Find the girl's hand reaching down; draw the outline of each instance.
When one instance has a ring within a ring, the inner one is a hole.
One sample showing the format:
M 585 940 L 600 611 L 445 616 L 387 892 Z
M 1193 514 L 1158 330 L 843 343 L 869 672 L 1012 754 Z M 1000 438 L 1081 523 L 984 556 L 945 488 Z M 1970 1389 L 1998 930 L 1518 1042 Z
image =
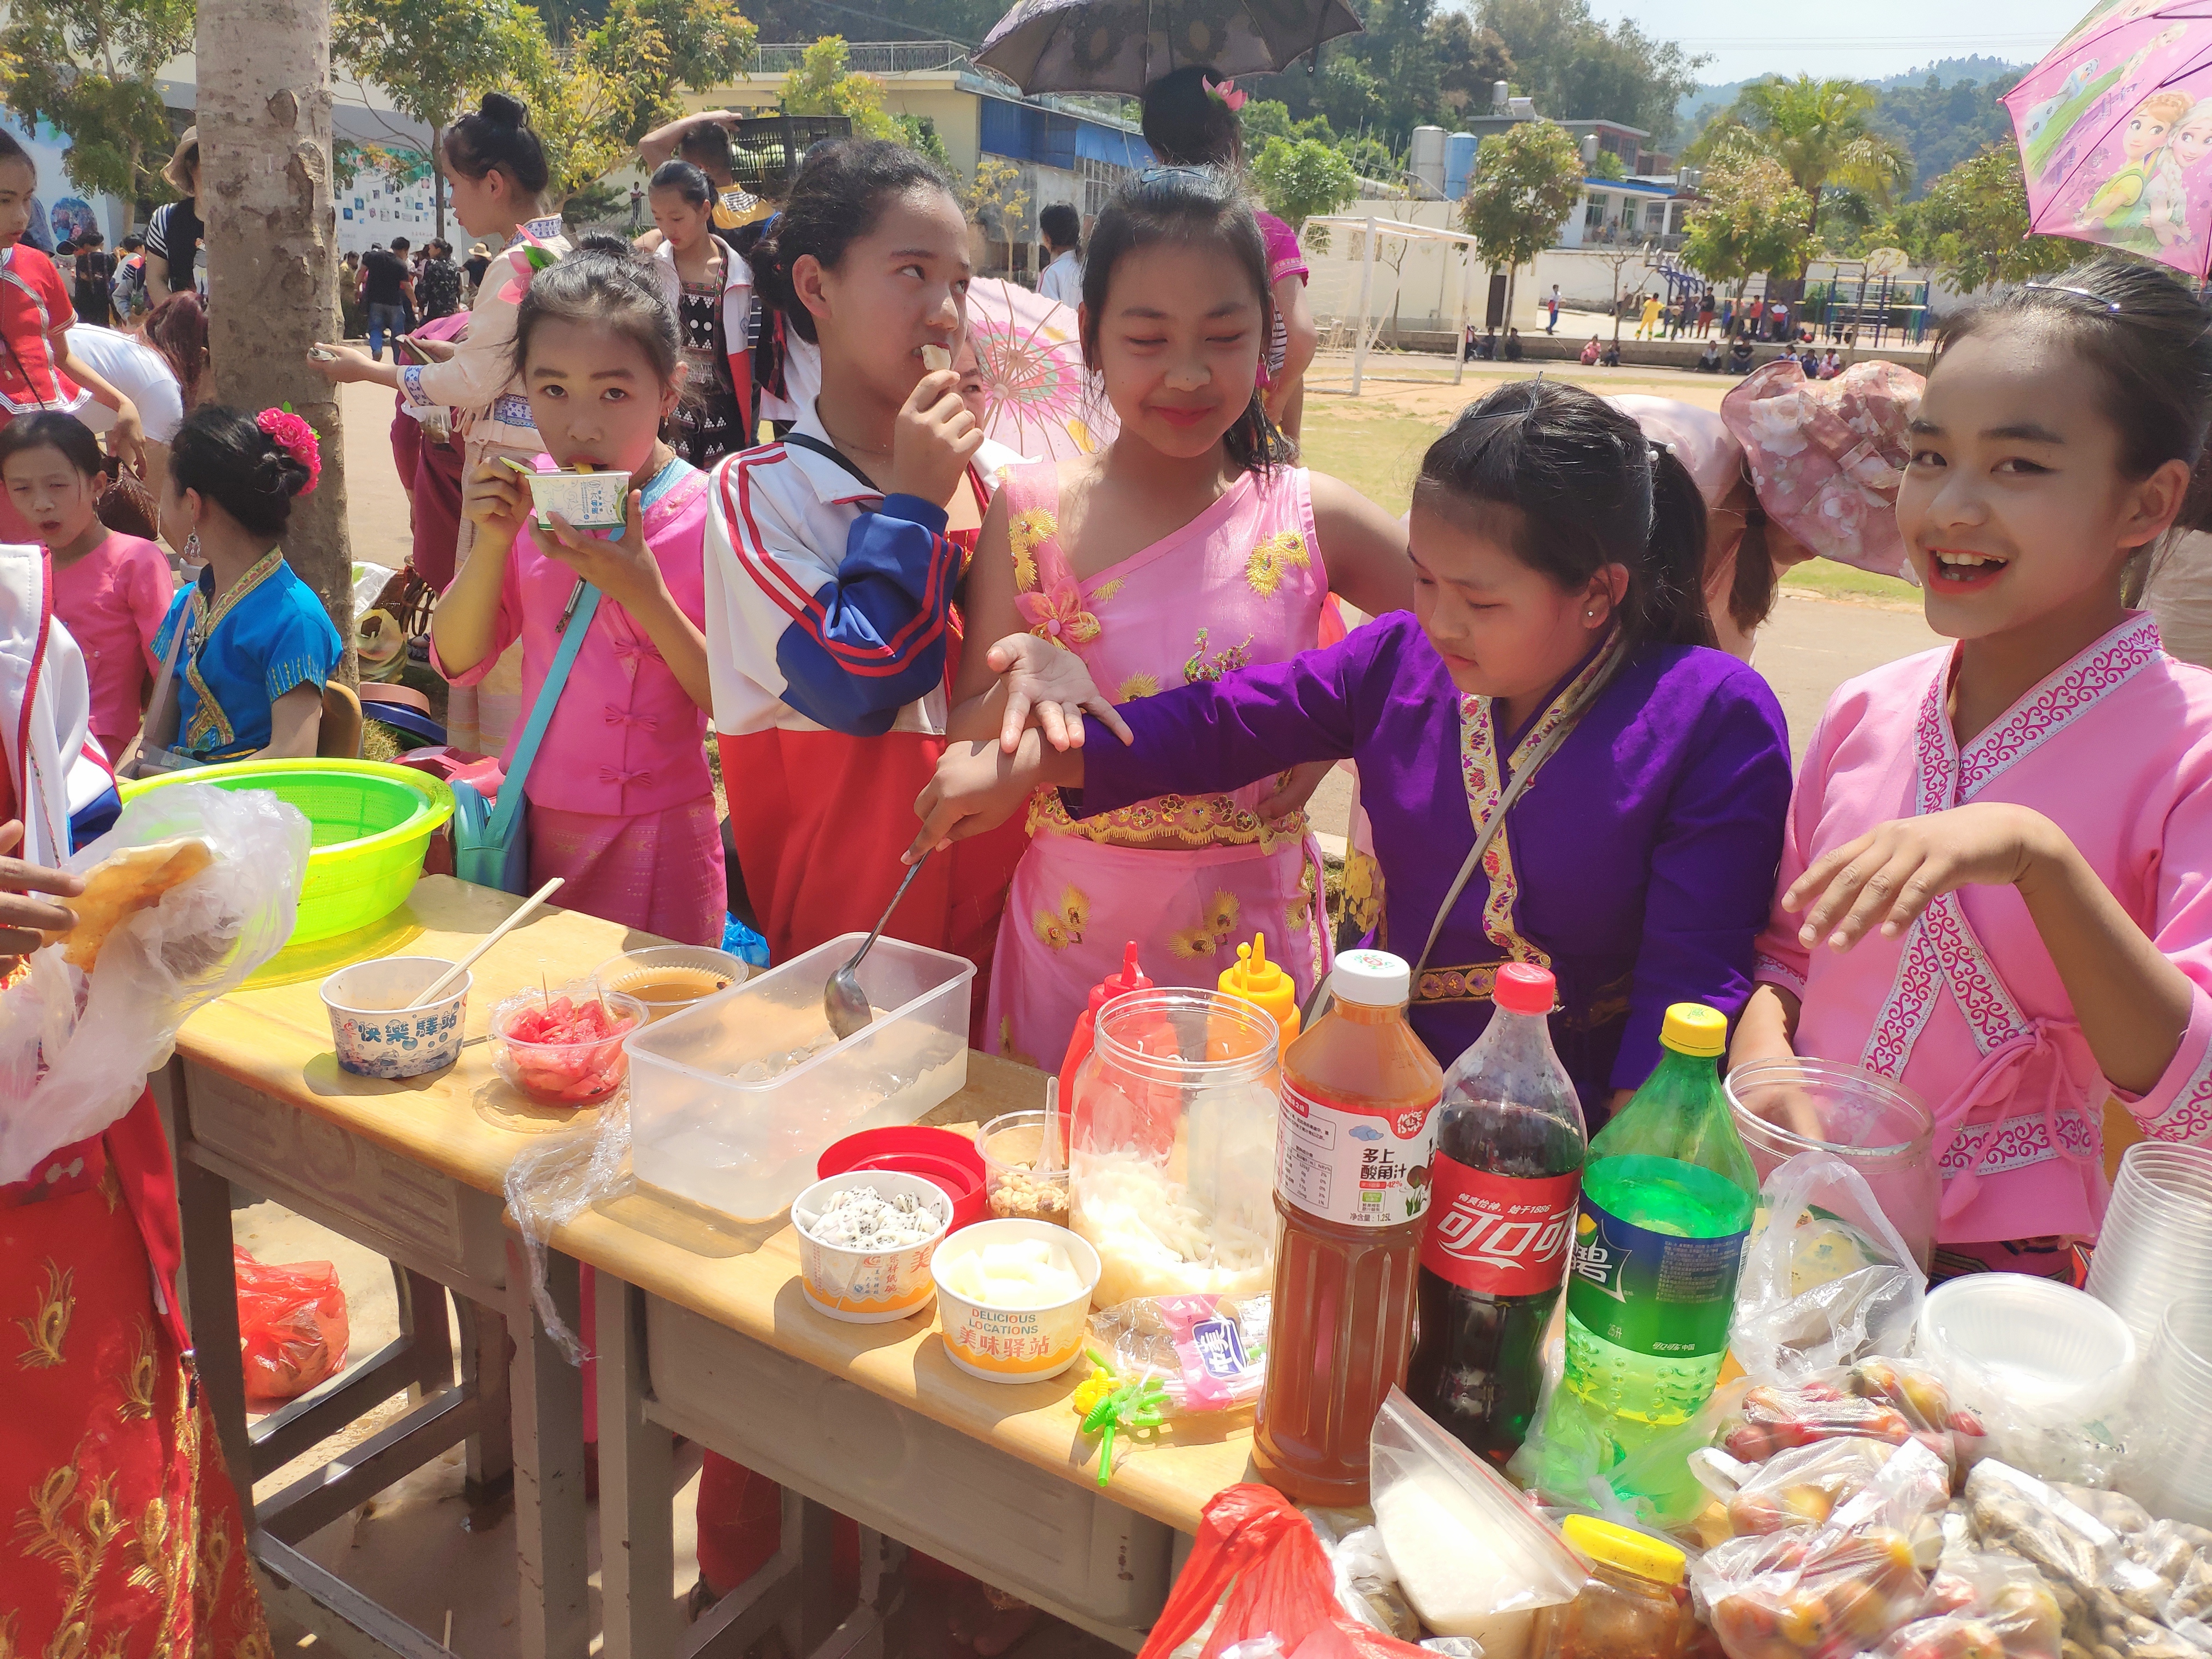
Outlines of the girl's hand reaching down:
M 1826 941 L 1833 950 L 1846 951 L 1877 928 L 1883 938 L 1898 938 L 1939 896 L 1971 884 L 2023 884 L 2048 854 L 2067 850 L 2064 836 L 2047 817 L 2026 807 L 1998 803 L 1977 803 L 1923 817 L 1892 821 L 1820 857 L 1794 883 L 1781 900 L 1784 910 L 1806 914 L 1799 941 L 1808 949 Z
M 1015 754 L 1033 712 L 1045 740 L 1056 750 L 1079 749 L 1084 742 L 1083 714 L 1086 710 L 1097 715 L 1125 744 L 1133 742 L 1133 733 L 1113 704 L 1097 688 L 1083 659 L 1075 653 L 1027 633 L 1016 633 L 999 641 L 986 655 L 988 666 L 999 675 L 1006 697 L 999 743 L 1005 754 Z

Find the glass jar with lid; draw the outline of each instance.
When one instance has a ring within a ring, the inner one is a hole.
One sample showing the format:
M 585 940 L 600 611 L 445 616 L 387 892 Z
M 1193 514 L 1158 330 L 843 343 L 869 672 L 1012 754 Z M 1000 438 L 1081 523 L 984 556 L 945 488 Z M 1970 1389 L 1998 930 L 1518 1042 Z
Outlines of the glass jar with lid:
M 1097 1017 L 1092 1049 L 1075 1073 L 1068 1128 L 1073 1227 L 1097 1249 L 1103 1268 L 1093 1301 L 1102 1309 L 1133 1297 L 1205 1292 L 1241 1296 L 1268 1292 L 1273 1276 L 1278 1050 L 1275 1024 L 1241 999 L 1199 989 L 1157 988 L 1126 994 L 1103 1004 Z

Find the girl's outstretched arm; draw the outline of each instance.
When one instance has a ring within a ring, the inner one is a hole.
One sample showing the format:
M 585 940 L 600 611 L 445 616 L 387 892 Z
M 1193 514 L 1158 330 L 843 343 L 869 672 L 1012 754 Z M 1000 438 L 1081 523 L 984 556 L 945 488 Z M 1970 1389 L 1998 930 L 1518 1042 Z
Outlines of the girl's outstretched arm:
M 2128 915 L 2064 832 L 2039 811 L 2007 803 L 1974 803 L 1952 810 L 1887 823 L 1815 860 L 1782 896 L 1782 908 L 1805 915 L 1799 941 L 1807 948 L 1847 950 L 1877 928 L 1884 938 L 1898 938 L 1939 896 L 1971 884 L 2011 884 L 2019 890 L 2073 1005 L 2085 1038 L 2107 1082 L 2134 1095 L 2148 1094 L 2163 1078 L 2191 1025 L 2196 998 L 2192 982 Z
M 1309 475 L 1316 532 L 1331 590 L 1372 617 L 1412 609 L 1413 590 L 1406 526 L 1350 485 L 1327 474 Z

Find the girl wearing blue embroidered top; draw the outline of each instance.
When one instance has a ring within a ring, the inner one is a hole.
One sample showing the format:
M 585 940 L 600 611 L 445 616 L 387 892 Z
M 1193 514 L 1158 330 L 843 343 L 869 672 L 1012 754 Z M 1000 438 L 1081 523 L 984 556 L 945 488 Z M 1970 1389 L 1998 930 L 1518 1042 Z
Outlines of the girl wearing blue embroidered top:
M 633 481 L 623 533 L 604 540 L 554 517 L 549 528 L 532 523 L 527 483 L 504 462 L 481 461 L 465 477 L 463 510 L 477 524 L 480 551 L 441 598 L 433 623 L 434 662 L 457 686 L 471 684 L 519 640 L 526 724 L 555 661 L 580 580 L 601 592 L 524 787 L 532 884 L 563 876 L 562 904 L 688 944 L 720 943 L 726 896 L 719 822 L 703 747 L 709 688 L 703 632 L 702 541 L 708 477 L 678 457 L 659 433 L 678 404 L 683 370 L 676 319 L 651 262 L 614 237 L 595 236 L 533 283 L 517 309 L 514 351 L 551 466 L 628 472 Z
M 165 663 L 179 626 L 186 631 L 171 692 L 145 739 L 149 750 L 172 747 L 203 763 L 307 757 L 316 753 L 325 682 L 342 654 L 342 643 L 321 599 L 288 567 L 279 545 L 295 497 L 313 489 L 320 468 L 314 434 L 301 418 L 277 409 L 253 416 L 221 405 L 201 405 L 176 430 L 160 507 L 161 534 L 179 550 L 195 537 L 208 562 L 198 580 L 176 595 L 153 645 L 154 656 Z
M 451 407 L 464 440 L 464 477 L 504 454 L 527 462 L 543 452 L 527 392 L 515 374 L 513 356 L 517 307 L 535 273 L 569 252 L 558 212 L 548 212 L 545 194 L 550 176 L 545 152 L 521 101 L 495 92 L 445 131 L 442 153 L 455 215 L 470 234 L 503 249 L 477 287 L 466 332 L 458 344 L 432 340 L 410 341 L 432 362 L 409 365 L 380 362 L 349 345 L 317 344 L 310 364 L 334 383 L 368 380 L 398 391 L 410 412 Z M 447 710 L 450 740 L 458 746 L 492 752 L 501 748 L 519 715 L 520 665 L 509 658 L 471 687 L 459 687 Z M 468 561 L 477 526 L 464 514 L 456 538 L 455 570 Z

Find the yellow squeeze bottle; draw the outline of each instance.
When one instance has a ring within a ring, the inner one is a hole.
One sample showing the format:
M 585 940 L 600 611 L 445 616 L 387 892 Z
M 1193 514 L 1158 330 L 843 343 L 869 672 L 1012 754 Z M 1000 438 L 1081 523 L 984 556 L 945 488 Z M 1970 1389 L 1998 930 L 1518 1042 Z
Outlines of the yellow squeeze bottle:
M 1238 961 L 1218 975 L 1219 992 L 1251 1003 L 1274 1021 L 1279 1030 L 1280 1048 L 1286 1048 L 1299 1033 L 1300 1018 L 1295 981 L 1279 965 L 1266 957 L 1264 933 L 1257 934 L 1252 943 L 1237 946 Z

